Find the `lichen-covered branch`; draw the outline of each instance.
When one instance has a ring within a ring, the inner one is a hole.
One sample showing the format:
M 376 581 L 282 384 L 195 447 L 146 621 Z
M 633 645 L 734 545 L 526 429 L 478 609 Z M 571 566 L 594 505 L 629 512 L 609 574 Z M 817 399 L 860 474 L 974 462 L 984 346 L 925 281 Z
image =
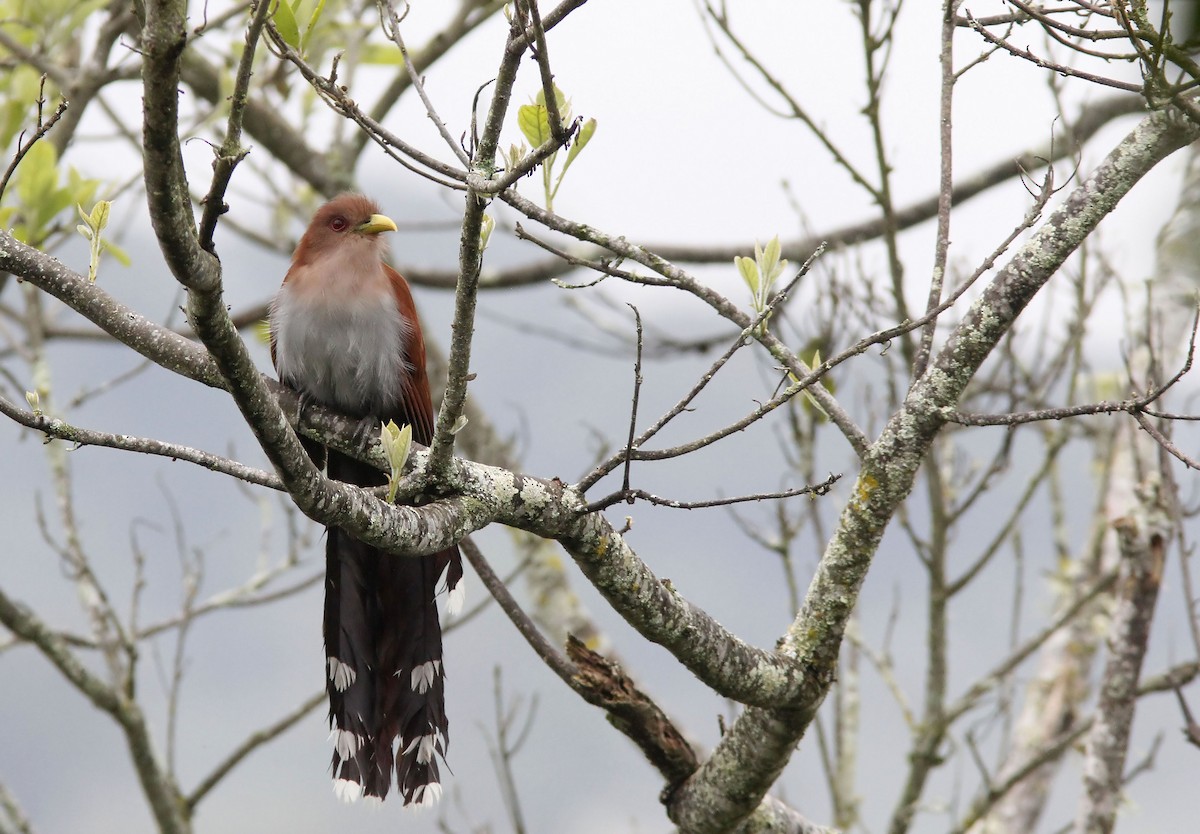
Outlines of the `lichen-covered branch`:
M 420 508 L 387 506 L 363 491 L 322 480 L 296 441 L 271 389 L 254 369 L 224 307 L 216 263 L 197 244 L 188 206 L 160 196 L 154 210 L 163 214 L 158 226 L 166 236 L 160 241 L 174 271 L 196 259 L 212 270 L 201 282 L 192 274 L 181 276 L 189 285 L 189 316 L 211 359 L 187 340 L 114 305 L 103 291 L 91 286 L 47 256 L 0 235 L 0 262 L 12 263 L 16 274 L 39 274 L 38 286 L 46 286 L 114 334 L 164 364 L 230 390 L 289 491 L 306 514 L 321 522 L 340 524 L 369 542 L 415 554 L 434 551 L 493 520 L 567 540 L 586 569 L 623 614 L 656 640 L 676 652 L 693 671 L 724 695 L 753 703 L 775 704 L 792 698 L 796 678 L 789 661 L 746 646 L 657 580 L 599 515 L 581 514 L 582 500 L 558 501 L 528 503 L 535 480 L 474 468 L 472 478 L 455 475 L 460 497 Z M 164 139 L 164 149 L 146 155 L 149 186 L 174 183 L 182 174 L 157 169 L 179 166 L 177 143 Z M 165 19 L 168 31 L 178 21 L 159 5 L 150 7 L 149 23 Z M 191 254 L 182 257 L 170 251 L 182 235 Z M 169 74 L 170 48 L 162 47 L 159 67 Z M 148 95 L 163 95 L 155 79 L 147 78 Z M 632 574 L 640 578 L 635 584 L 621 584 Z
M 216 366 L 203 348 L 181 335 L 150 320 L 134 309 L 116 300 L 98 284 L 92 283 L 54 257 L 15 239 L 8 230 L 0 229 L 0 270 L 14 274 L 61 301 L 115 339 L 162 367 L 213 387 L 225 387 Z
M 1137 700 L 1138 685 L 1162 578 L 1166 545 L 1171 538 L 1171 525 L 1160 503 L 1156 487 L 1150 487 L 1151 492 L 1131 514 L 1115 521 L 1121 564 L 1115 610 L 1111 619 L 1107 643 L 1109 656 L 1102 678 L 1094 722 L 1086 744 L 1083 779 L 1084 792 L 1076 827 L 1080 834 L 1107 834 L 1113 830 L 1125 775 L 1124 768 Z
M 926 453 L 943 424 L 942 408 L 955 406 L 973 376 L 1028 303 L 1127 192 L 1162 159 L 1200 136 L 1200 129 L 1171 111 L 1162 111 L 1145 118 L 1072 193 L 992 281 L 915 384 L 878 439 L 869 446 L 855 487 L 812 581 L 803 606 L 780 647 L 811 677 L 805 700 L 789 710 L 748 710 L 726 735 L 700 770 L 675 794 L 668 808 L 672 820 L 690 834 L 725 831 L 755 809 L 802 735 L 832 680 L 844 631 L 879 542 L 897 507 L 908 495 Z M 778 743 L 752 745 L 752 738 L 780 739 Z
M 214 256 L 201 248 L 197 235 L 179 141 L 179 87 L 181 59 L 187 45 L 187 3 L 170 0 L 150 0 L 145 5 L 145 20 L 142 33 L 144 106 L 143 131 L 144 178 L 150 217 L 164 257 L 176 279 L 187 288 L 212 290 L 220 284 L 220 267 Z
M 658 705 L 645 695 L 619 666 L 586 647 L 582 642 L 573 637 L 568 640 L 567 653 L 577 667 L 573 687 L 588 702 L 604 710 L 610 723 L 637 744 L 649 763 L 656 768 L 665 780 L 668 790 L 694 772 L 698 762 L 696 752 Z

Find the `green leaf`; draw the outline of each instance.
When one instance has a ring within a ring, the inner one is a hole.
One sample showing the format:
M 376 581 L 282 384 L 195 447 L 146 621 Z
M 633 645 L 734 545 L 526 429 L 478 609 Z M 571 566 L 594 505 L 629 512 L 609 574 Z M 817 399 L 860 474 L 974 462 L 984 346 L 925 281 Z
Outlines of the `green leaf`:
M 518 124 L 524 136 L 535 149 L 547 141 L 550 137 L 550 130 L 547 110 L 543 104 L 522 105 L 518 111 Z
M 590 118 L 581 126 L 575 140 L 569 150 L 563 166 L 562 172 L 559 177 L 560 180 L 576 157 L 587 144 L 595 133 L 597 123 L 594 118 Z
M 552 83 L 552 86 L 558 111 L 564 122 L 569 122 L 571 119 L 571 102 L 557 85 Z M 535 103 L 544 107 L 546 102 L 544 89 L 540 89 L 535 98 Z
M 820 422 L 826 423 L 830 422 L 829 416 L 822 405 L 807 388 L 801 392 L 804 398 L 803 402 L 806 406 Z
M 814 370 L 822 364 L 823 360 L 821 349 L 822 341 L 818 338 L 814 338 L 807 343 L 796 355 L 805 365 Z M 803 393 L 804 397 L 801 401 L 804 410 L 817 421 L 824 423 L 829 421 L 828 414 L 807 388 Z M 818 383 L 831 394 L 836 393 L 836 383 L 830 374 L 825 374 Z M 793 384 L 799 381 L 790 371 L 789 376 Z
M 780 256 L 781 249 L 778 236 L 777 234 L 768 243 L 762 254 L 760 269 L 769 284 L 779 275 Z
M 121 247 L 107 239 L 103 239 L 101 243 L 102 248 L 107 252 L 124 267 L 129 267 L 131 264 L 131 259 L 128 253 Z
M 756 304 L 758 300 L 759 285 L 759 274 L 757 265 L 754 259 L 744 256 L 735 256 L 735 264 L 754 297 Z
M 480 241 L 481 251 L 486 249 L 492 232 L 495 226 L 495 221 L 493 217 L 485 213 L 481 218 Z
M 394 421 L 390 420 L 380 428 L 380 441 L 390 466 L 390 473 L 388 485 L 388 502 L 393 504 L 399 480 L 401 476 L 410 451 L 412 439 L 412 426 L 407 424 L 403 428 L 399 428 Z
M 361 63 L 373 65 L 396 66 L 403 64 L 403 57 L 399 49 L 391 44 L 368 44 L 362 49 L 359 59 Z
M 302 53 L 306 52 L 319 20 L 323 12 L 325 5 L 325 0 L 319 0 L 310 17 L 300 43 L 300 50 Z
M 75 171 L 69 171 L 67 187 L 60 187 L 57 163 L 57 153 L 49 142 L 38 142 L 29 151 L 20 164 L 15 189 L 22 222 L 19 227 L 23 241 L 35 246 L 40 246 L 51 231 L 52 222 L 57 215 L 73 203 L 88 201 L 98 185 L 97 181 L 84 179 Z M 75 199 L 76 194 L 80 196 L 80 200 Z
M 47 142 L 38 142 L 27 152 L 18 169 L 20 174 L 16 190 L 19 202 L 29 210 L 35 209 L 50 199 L 57 184 L 57 154 L 53 146 Z
M 39 214 L 45 219 L 44 226 L 48 226 L 51 220 L 61 212 L 69 207 L 74 202 L 71 190 L 54 188 L 48 195 L 44 202 L 38 206 Z
M 93 200 L 100 184 L 99 179 L 85 178 L 73 167 L 69 167 L 67 174 L 67 184 L 63 196 L 69 198 L 63 208 L 72 203 L 87 204 Z
M 128 266 L 131 260 L 124 251 L 102 238 L 103 229 L 107 226 L 111 210 L 111 201 L 99 200 L 90 213 L 84 212 L 81 204 L 76 203 L 77 210 L 84 223 L 76 226 L 77 231 L 89 241 L 90 258 L 89 263 L 89 282 L 96 282 L 101 255 L 105 251 L 109 251 L 124 265 Z
M 292 6 L 285 0 L 276 0 L 276 7 L 272 15 L 272 20 L 280 35 L 287 44 L 296 50 L 300 50 L 300 33 Z
M 111 202 L 106 200 L 100 200 L 94 206 L 90 216 L 90 225 L 98 231 L 102 231 L 107 225 L 109 219 L 111 208 Z

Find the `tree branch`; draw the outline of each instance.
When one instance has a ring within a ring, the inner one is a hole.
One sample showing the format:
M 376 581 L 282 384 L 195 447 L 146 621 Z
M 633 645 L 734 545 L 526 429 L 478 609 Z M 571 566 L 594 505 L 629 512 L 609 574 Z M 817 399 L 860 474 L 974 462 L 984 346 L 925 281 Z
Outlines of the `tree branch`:
M 187 46 L 186 3 L 179 0 L 148 0 L 145 5 L 145 22 L 142 33 L 143 66 L 142 71 L 144 97 L 143 140 L 144 175 L 150 218 L 163 255 L 176 279 L 186 288 L 212 291 L 220 285 L 220 267 L 213 255 L 203 250 L 198 241 L 179 142 L 179 87 L 181 58 Z
M 1076 829 L 1082 834 L 1108 834 L 1114 827 L 1118 803 L 1125 780 L 1125 764 L 1136 704 L 1136 693 L 1162 577 L 1166 544 L 1171 539 L 1171 524 L 1161 505 L 1156 486 L 1153 494 L 1144 496 L 1132 514 L 1114 521 L 1121 558 L 1121 568 L 1116 607 L 1109 627 L 1108 642 L 1109 658 L 1102 677 L 1094 724 L 1087 740 L 1083 772 L 1084 797 L 1081 803 Z
M 781 652 L 794 658 L 809 679 L 804 698 L 787 710 L 748 709 L 720 742 L 709 760 L 673 797 L 667 809 L 672 820 L 690 834 L 723 831 L 753 812 L 794 749 L 832 682 L 844 630 L 881 537 L 901 501 L 908 495 L 924 456 L 943 425 L 942 409 L 957 402 L 976 372 L 1032 298 L 1128 191 L 1162 159 L 1200 136 L 1200 128 L 1165 110 L 1143 120 L 1107 157 L 996 276 L 909 392 L 902 406 L 867 451 L 857 483 L 810 586 L 804 605 L 781 644 Z

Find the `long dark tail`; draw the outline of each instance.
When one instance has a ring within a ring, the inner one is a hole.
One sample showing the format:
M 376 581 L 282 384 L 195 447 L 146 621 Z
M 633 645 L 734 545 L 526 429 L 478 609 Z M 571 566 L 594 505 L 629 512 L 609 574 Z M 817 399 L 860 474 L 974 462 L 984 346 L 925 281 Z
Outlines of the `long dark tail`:
M 391 787 L 393 766 L 404 804 L 433 804 L 442 795 L 437 758 L 444 759 L 449 741 L 445 710 L 441 628 L 435 601 L 439 579 L 444 571 L 452 608 L 461 601 L 461 559 L 457 547 L 423 558 L 389 555 L 356 540 L 339 527 L 327 529 L 327 566 L 324 631 L 329 714 L 334 744 L 333 771 L 337 796 L 352 801 L 363 795 L 383 800 Z M 364 486 L 377 485 L 384 479 L 375 469 L 330 450 L 327 469 L 331 478 Z

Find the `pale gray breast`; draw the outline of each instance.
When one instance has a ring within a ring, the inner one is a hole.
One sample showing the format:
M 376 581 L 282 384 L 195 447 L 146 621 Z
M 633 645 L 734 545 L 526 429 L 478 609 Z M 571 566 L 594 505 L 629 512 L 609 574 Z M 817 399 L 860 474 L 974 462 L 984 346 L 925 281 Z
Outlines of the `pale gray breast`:
M 291 292 L 284 284 L 272 304 L 271 320 L 275 341 L 277 369 L 281 380 L 323 404 L 354 416 L 379 415 L 396 410 L 402 396 L 402 386 L 412 368 L 403 352 L 411 325 L 398 312 L 394 297 L 390 292 L 337 299 L 332 293 L 316 296 Z

